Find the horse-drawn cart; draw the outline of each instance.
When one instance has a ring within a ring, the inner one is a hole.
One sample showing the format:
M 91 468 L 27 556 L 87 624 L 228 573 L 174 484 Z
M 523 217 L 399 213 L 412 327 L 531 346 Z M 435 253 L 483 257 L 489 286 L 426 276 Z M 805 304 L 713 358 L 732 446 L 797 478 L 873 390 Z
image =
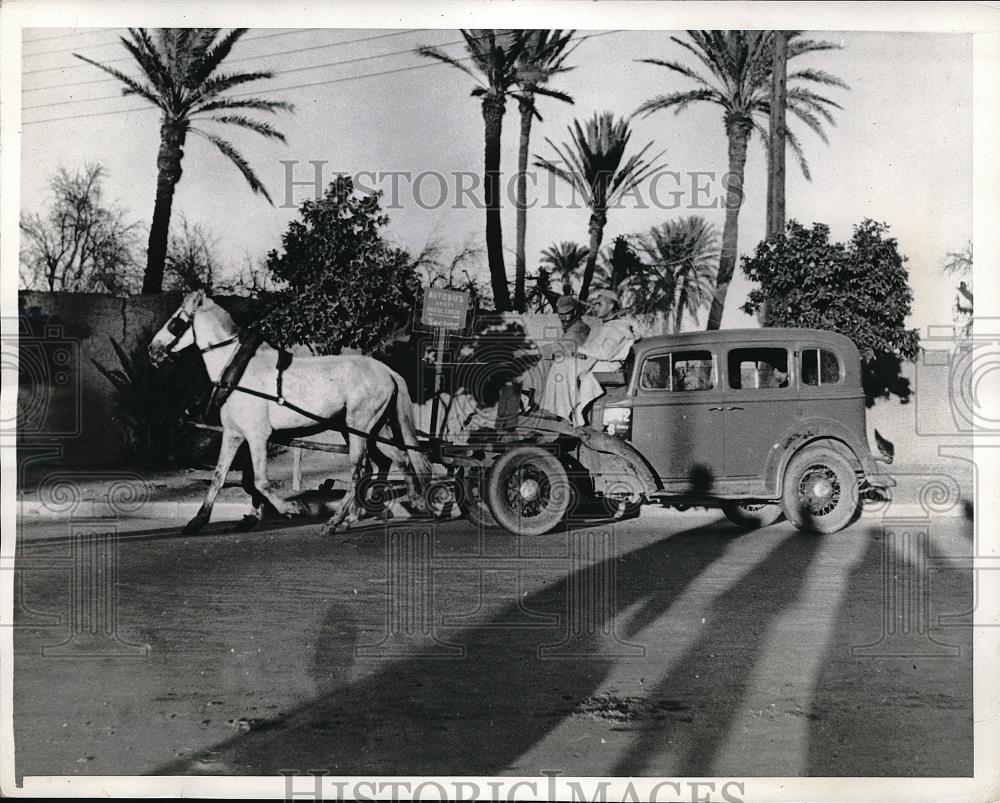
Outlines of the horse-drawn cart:
M 862 493 L 890 488 L 895 482 L 880 472 L 868 447 L 858 351 L 848 338 L 819 330 L 766 329 L 720 331 L 645 338 L 637 342 L 624 372 L 604 377 L 605 393 L 592 407 L 589 425 L 581 428 L 536 409 L 506 416 L 499 427 L 463 433 L 462 441 L 419 435 L 414 425 L 412 404 L 403 378 L 378 361 L 363 357 L 307 357 L 293 364 L 269 347 L 254 351 L 245 374 L 222 407 L 223 436 L 219 462 L 203 508 L 186 529 L 195 533 L 205 522 L 237 448 L 245 441 L 250 445 L 256 495 L 287 516 L 301 511 L 300 507 L 269 492 L 266 476 L 266 443 L 273 433 L 319 423 L 344 432 L 348 446 L 278 436 L 274 440 L 292 447 L 350 454 L 353 484 L 323 531 L 356 521 L 366 506 L 368 460 L 375 461 L 382 483 L 394 463 L 404 469 L 410 498 L 420 511 L 441 512 L 454 502 L 470 521 L 527 536 L 546 534 L 570 516 L 601 506 L 611 516 L 648 502 L 678 506 L 718 506 L 741 527 L 767 526 L 783 514 L 800 529 L 832 533 L 845 527 L 859 514 Z M 211 377 L 218 387 L 237 348 L 232 320 L 201 294 L 193 293 L 153 340 L 150 353 L 156 360 L 193 342 L 201 348 Z M 446 468 L 447 480 L 432 479 L 432 463 Z M 879 440 L 884 462 L 892 456 Z

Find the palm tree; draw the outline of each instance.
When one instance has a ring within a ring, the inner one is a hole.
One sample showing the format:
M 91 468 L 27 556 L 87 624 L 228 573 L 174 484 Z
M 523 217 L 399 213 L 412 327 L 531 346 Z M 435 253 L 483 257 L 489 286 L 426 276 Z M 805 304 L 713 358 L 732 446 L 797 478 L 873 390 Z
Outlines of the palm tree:
M 511 303 L 504 262 L 500 210 L 500 166 L 502 123 L 508 97 L 514 97 L 520 101 L 525 95 L 516 90 L 518 79 L 518 65 L 526 39 L 516 30 L 498 29 L 461 30 L 466 46 L 467 57 L 460 59 L 454 58 L 433 47 L 420 47 L 418 53 L 456 67 L 472 77 L 478 85 L 470 95 L 480 98 L 485 129 L 484 158 L 484 195 L 486 210 L 486 238 L 487 254 L 495 305 L 498 311 L 510 310 Z M 462 62 L 472 61 L 479 74 Z
M 583 269 L 589 253 L 587 248 L 574 242 L 563 241 L 542 251 L 541 258 L 541 263 L 548 275 L 554 277 L 560 284 L 562 295 L 574 294 L 575 289 L 574 285 L 582 279 Z
M 717 229 L 702 217 L 693 216 L 666 222 L 635 238 L 636 247 L 643 258 L 644 269 L 632 286 L 642 303 L 634 304 L 635 311 L 644 312 L 660 310 L 673 315 L 673 332 L 681 331 L 684 314 L 689 314 L 696 319 L 700 310 L 712 301 L 719 256 L 719 237 Z
M 554 76 L 572 69 L 565 66 L 565 60 L 573 49 L 568 47 L 575 31 L 549 30 L 520 31 L 524 43 L 517 67 L 519 84 L 524 94 L 519 100 L 520 131 L 518 172 L 516 182 L 516 254 L 514 308 L 522 312 L 526 306 L 525 286 L 526 270 L 525 247 L 527 212 L 526 184 L 532 123 L 534 118 L 542 119 L 535 106 L 535 96 L 540 95 L 557 99 L 569 103 L 574 103 L 571 96 L 542 86 Z
M 658 162 L 663 152 L 649 160 L 644 156 L 654 143 L 649 143 L 637 153 L 625 160 L 625 154 L 631 135 L 629 124 L 624 118 L 616 120 L 612 112 L 596 113 L 584 128 L 577 119 L 569 128 L 571 143 L 559 147 L 546 138 L 558 157 L 557 161 L 536 157 L 535 164 L 563 180 L 585 199 L 591 211 L 589 226 L 590 245 L 579 296 L 580 300 L 587 300 L 607 219 L 608 208 L 619 200 L 625 192 L 631 190 L 662 166 Z
M 264 137 L 284 142 L 284 136 L 269 124 L 234 112 L 241 110 L 273 112 L 293 109 L 289 103 L 245 97 L 225 97 L 224 92 L 250 82 L 273 77 L 273 72 L 217 73 L 218 68 L 247 29 L 234 29 L 219 39 L 220 29 L 202 28 L 163 28 L 157 29 L 129 28 L 129 36 L 119 38 L 141 69 L 144 78 L 134 78 L 121 71 L 75 53 L 78 58 L 106 72 L 124 84 L 122 95 L 137 95 L 161 110 L 160 143 L 157 159 L 158 172 L 156 196 L 148 243 L 147 260 L 142 293 L 161 293 L 174 190 L 182 174 L 181 163 L 188 132 L 204 137 L 235 165 L 245 178 L 253 192 L 261 194 L 273 205 L 270 196 L 242 154 L 228 141 L 191 125 L 198 121 L 221 123 L 248 129 Z
M 606 288 L 618 292 L 625 290 L 630 279 L 644 272 L 644 267 L 634 249 L 631 236 L 623 235 L 617 235 L 614 240 L 604 251 L 595 271 L 593 285 L 599 288 Z
M 677 114 L 695 102 L 708 102 L 721 106 L 728 140 L 728 172 L 726 178 L 727 201 L 717 282 L 707 325 L 708 330 L 719 328 L 729 285 L 733 275 L 737 258 L 738 218 L 743 198 L 744 173 L 748 142 L 752 132 L 757 131 L 766 142 L 769 135 L 761 121 L 766 121 L 770 115 L 773 50 L 773 33 L 765 31 L 688 31 L 689 41 L 676 37 L 670 39 L 696 57 L 709 73 L 708 78 L 681 62 L 648 58 L 641 61 L 664 67 L 693 81 L 697 88 L 657 96 L 643 103 L 635 113 L 647 116 L 657 111 L 671 109 Z M 830 109 L 841 107 L 836 102 L 815 92 L 809 84 L 849 89 L 842 80 L 822 70 L 807 68 L 788 74 L 786 108 L 825 142 L 827 138 L 822 124 L 836 125 Z M 789 32 L 787 60 L 809 53 L 839 48 L 836 43 L 800 38 L 799 32 Z M 810 176 L 800 141 L 794 131 L 786 130 L 786 136 L 806 178 Z

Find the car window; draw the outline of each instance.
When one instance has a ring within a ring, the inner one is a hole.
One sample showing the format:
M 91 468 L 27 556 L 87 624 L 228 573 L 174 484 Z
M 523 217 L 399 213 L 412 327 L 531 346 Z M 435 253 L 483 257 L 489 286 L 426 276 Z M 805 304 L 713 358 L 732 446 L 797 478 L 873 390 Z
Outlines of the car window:
M 801 381 L 803 385 L 818 386 L 836 384 L 843 379 L 840 363 L 835 353 L 825 349 L 803 349 L 800 357 L 801 371 Z
M 789 384 L 788 363 L 787 351 L 783 348 L 763 347 L 733 349 L 729 352 L 728 361 L 729 386 L 734 389 L 762 389 L 787 388 Z
M 685 391 L 709 390 L 715 387 L 712 352 L 705 350 L 690 350 L 673 352 L 648 358 L 644 361 L 640 375 L 640 388 L 647 390 L 667 390 L 676 392 Z

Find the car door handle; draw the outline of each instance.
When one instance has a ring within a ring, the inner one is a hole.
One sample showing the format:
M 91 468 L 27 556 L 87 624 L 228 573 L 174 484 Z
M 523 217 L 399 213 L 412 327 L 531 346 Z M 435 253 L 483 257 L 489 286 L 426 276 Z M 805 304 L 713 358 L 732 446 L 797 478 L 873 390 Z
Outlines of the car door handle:
M 715 406 L 707 408 L 710 411 L 720 411 L 724 410 L 724 408 L 720 406 Z
M 737 411 L 735 410 L 743 411 L 744 409 L 743 407 L 739 406 L 733 406 L 728 408 L 730 412 L 731 411 Z

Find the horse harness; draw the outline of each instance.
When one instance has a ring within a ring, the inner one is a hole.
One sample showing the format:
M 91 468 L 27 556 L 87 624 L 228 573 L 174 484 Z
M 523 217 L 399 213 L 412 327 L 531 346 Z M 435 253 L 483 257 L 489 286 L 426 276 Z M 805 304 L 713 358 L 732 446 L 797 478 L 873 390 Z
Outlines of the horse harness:
M 264 341 L 262 336 L 255 332 L 244 333 L 238 332 L 220 342 L 201 347 L 192 331 L 195 345 L 203 353 L 227 346 L 239 341 L 241 345 L 227 363 L 219 380 L 213 383 L 213 388 L 207 407 L 209 413 L 217 411 L 235 390 L 276 403 L 319 423 L 331 424 L 332 418 L 319 416 L 286 400 L 283 395 L 283 373 L 292 364 L 293 354 L 287 350 L 279 349 L 276 364 L 277 375 L 275 395 L 238 385 L 248 364 Z M 427 452 L 429 448 L 422 446 L 411 446 L 351 427 L 345 423 L 341 427 L 347 432 L 407 450 Z M 173 348 L 193 322 L 193 317 L 177 315 L 169 321 L 166 328 L 174 338 L 168 349 Z

